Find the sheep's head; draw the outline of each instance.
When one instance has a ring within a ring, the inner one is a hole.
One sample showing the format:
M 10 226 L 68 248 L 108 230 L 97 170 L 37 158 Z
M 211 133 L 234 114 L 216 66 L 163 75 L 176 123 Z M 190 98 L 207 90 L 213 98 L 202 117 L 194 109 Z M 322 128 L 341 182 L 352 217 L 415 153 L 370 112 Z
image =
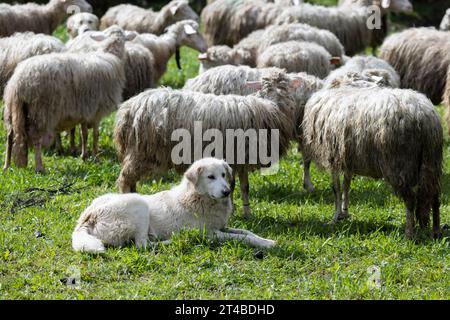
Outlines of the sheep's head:
M 85 0 L 51 0 L 62 6 L 65 13 L 68 14 L 73 14 L 83 12 L 87 12 L 91 13 L 93 10 L 91 5 Z
M 208 48 L 206 52 L 202 54 L 200 54 L 198 58 L 201 64 L 203 71 L 215 67 L 223 65 L 240 65 L 250 58 L 251 53 L 245 50 L 238 48 L 231 48 L 227 46 L 223 45 L 219 45 Z
M 446 13 L 440 25 L 440 30 L 447 31 L 449 31 L 450 29 L 450 8 L 446 10 Z
M 183 46 L 187 46 L 201 52 L 205 52 L 207 49 L 207 45 L 206 41 L 199 31 L 199 27 L 198 23 L 193 20 L 185 20 L 177 23 L 179 25 L 180 31 L 178 35 L 177 43 L 179 47 Z
M 186 20 L 190 20 L 199 21 L 199 17 L 197 13 L 189 6 L 189 2 L 185 0 L 174 0 L 165 6 L 162 10 L 166 11 L 166 19 L 171 21 L 172 24 L 178 21 Z
M 94 31 L 98 30 L 99 26 L 99 19 L 94 14 L 88 13 L 78 13 L 71 16 L 67 21 L 67 30 L 69 34 L 72 39 L 81 34 L 88 31 Z
M 124 50 L 125 42 L 133 40 L 137 36 L 136 32 L 125 31 L 121 28 L 116 25 L 114 25 L 100 32 L 94 32 L 90 33 L 90 37 L 94 40 L 101 43 L 102 47 L 104 51 L 115 55 L 121 59 L 123 58 L 124 54 Z

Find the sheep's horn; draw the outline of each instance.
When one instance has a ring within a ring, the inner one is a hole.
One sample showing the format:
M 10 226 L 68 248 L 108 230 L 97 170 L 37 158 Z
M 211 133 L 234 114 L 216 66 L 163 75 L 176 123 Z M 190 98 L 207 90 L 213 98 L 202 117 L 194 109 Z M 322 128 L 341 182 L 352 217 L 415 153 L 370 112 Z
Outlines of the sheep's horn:
M 337 65 L 341 63 L 341 58 L 339 57 L 332 57 L 330 60 L 330 64 L 335 65 Z
M 177 65 L 177 68 L 180 70 L 182 70 L 180 62 L 180 48 L 178 47 L 176 48 L 175 57 Z

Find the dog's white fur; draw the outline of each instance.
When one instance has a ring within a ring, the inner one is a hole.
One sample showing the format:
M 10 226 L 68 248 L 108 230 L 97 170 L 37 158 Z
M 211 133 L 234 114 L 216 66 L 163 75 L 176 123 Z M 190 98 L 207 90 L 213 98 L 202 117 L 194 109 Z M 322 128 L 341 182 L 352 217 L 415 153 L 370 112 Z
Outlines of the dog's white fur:
M 230 167 L 225 161 L 212 158 L 204 158 L 194 163 L 184 174 L 181 184 L 169 190 L 152 195 L 126 194 L 107 194 L 96 199 L 92 203 L 81 215 L 72 237 L 72 245 L 74 250 L 95 253 L 105 252 L 105 246 L 122 246 L 132 239 L 138 248 L 144 248 L 155 241 L 168 241 L 172 234 L 184 229 L 198 229 L 206 231 L 207 235 L 220 241 L 231 240 L 238 240 L 255 247 L 268 248 L 275 246 L 275 241 L 262 238 L 246 230 L 227 228 L 227 224 L 233 210 L 233 205 L 230 196 L 230 186 L 229 182 L 232 178 L 232 171 Z

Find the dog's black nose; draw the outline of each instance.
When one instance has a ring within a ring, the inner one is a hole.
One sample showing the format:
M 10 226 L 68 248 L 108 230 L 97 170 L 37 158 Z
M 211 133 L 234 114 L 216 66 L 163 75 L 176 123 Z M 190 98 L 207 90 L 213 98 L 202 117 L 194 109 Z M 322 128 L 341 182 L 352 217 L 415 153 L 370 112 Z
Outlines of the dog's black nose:
M 224 197 L 228 197 L 230 195 L 231 191 L 231 190 L 227 188 L 228 189 L 224 189 L 222 192 L 224 196 Z

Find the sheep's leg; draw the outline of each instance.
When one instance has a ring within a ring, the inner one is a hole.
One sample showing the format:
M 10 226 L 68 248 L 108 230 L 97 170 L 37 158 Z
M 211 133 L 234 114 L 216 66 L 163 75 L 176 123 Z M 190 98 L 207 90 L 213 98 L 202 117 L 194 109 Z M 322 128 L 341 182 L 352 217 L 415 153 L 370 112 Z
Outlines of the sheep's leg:
M 406 215 L 405 234 L 407 239 L 413 239 L 414 233 L 415 222 L 414 218 L 414 214 L 416 203 L 416 198 L 413 192 L 408 187 L 406 190 L 402 190 L 401 195 L 405 203 L 406 207 Z
M 434 196 L 432 208 L 433 214 L 433 237 L 435 238 L 439 238 L 443 235 L 441 234 L 440 219 L 440 206 L 439 195 L 437 194 Z
M 312 182 L 311 183 L 310 170 L 311 161 L 309 158 L 305 157 L 304 159 L 304 163 L 303 182 L 303 188 L 309 192 L 312 193 L 314 190 L 314 186 Z
M 61 134 L 60 133 L 56 133 L 55 142 L 55 148 L 58 155 L 62 155 L 64 154 L 64 150 L 62 144 Z
M 335 223 L 339 221 L 342 214 L 342 203 L 340 181 L 339 173 L 333 172 L 332 175 L 332 186 L 335 198 L 335 211 L 332 223 Z
M 41 173 L 44 171 L 43 166 L 42 158 L 41 139 L 37 139 L 33 141 L 33 144 L 35 156 L 35 171 L 39 173 Z
M 7 138 L 6 154 L 5 158 L 5 162 L 3 170 L 5 171 L 6 170 L 10 167 L 11 161 L 12 152 L 13 140 L 13 132 L 11 129 L 8 133 Z
M 347 174 L 344 174 L 343 185 L 342 203 L 342 207 L 341 214 L 338 219 L 344 219 L 349 217 L 348 206 L 349 208 L 349 192 L 351 184 L 352 176 L 351 172 Z
M 93 127 L 93 148 L 92 155 L 95 159 L 96 158 L 98 153 L 98 149 L 99 131 L 99 124 L 95 124 Z
M 70 130 L 70 137 L 69 135 L 70 143 L 70 152 L 74 157 L 77 153 L 77 149 L 75 141 L 76 127 L 75 127 Z
M 81 127 L 81 147 L 82 151 L 81 153 L 81 157 L 83 160 L 87 160 L 88 156 L 87 148 L 88 136 L 88 129 L 86 124 L 82 124 Z
M 131 162 L 127 156 L 122 163 L 122 168 L 119 175 L 117 182 L 119 189 L 121 193 L 136 193 L 136 185 L 138 180 L 140 176 L 140 172 L 136 172 L 140 166 L 135 164 L 132 160 Z
M 249 189 L 248 172 L 245 170 L 239 172 L 239 176 L 241 193 L 243 204 L 243 214 L 244 218 L 250 218 L 251 214 L 249 204 Z

